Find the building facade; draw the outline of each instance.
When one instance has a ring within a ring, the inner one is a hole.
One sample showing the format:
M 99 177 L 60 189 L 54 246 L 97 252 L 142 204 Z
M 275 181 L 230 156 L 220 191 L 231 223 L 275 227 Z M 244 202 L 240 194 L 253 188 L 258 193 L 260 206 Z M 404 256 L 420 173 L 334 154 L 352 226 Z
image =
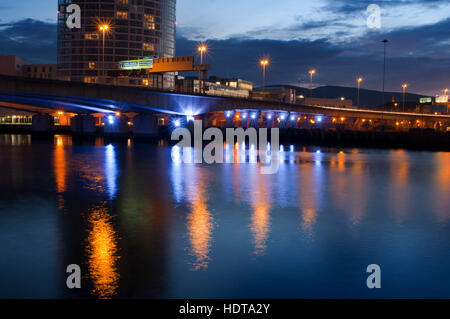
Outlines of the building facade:
M 22 72 L 23 76 L 30 78 L 45 79 L 57 79 L 57 65 L 55 64 L 28 64 L 23 66 L 23 68 Z
M 221 81 L 214 77 L 212 77 L 204 83 L 206 95 L 217 96 L 240 98 L 249 98 L 253 86 L 251 82 L 240 79 L 224 79 Z M 176 82 L 176 91 L 180 93 L 195 94 L 200 94 L 200 84 L 198 78 L 192 77 L 188 77 L 178 76 Z
M 353 103 L 352 100 L 347 99 L 343 98 L 316 98 L 302 97 L 304 98 L 297 97 L 297 103 L 299 104 L 311 106 L 321 106 L 332 107 L 347 108 L 351 108 Z
M 60 79 L 80 82 L 110 84 L 114 82 L 108 75 L 108 71 L 117 70 L 119 61 L 131 60 L 149 56 L 166 57 L 175 57 L 176 7 L 176 0 L 59 0 L 58 9 L 58 75 Z M 81 28 L 67 28 L 66 23 L 68 17 L 67 8 L 71 4 L 76 4 L 80 6 L 81 12 Z M 120 81 L 120 85 L 143 86 L 156 86 L 152 83 L 160 78 L 156 75 L 149 78 L 131 77 Z M 163 79 L 164 87 L 170 89 L 174 87 L 174 77 L 170 74 L 166 74 Z M 103 42 L 103 33 L 100 29 L 100 25 L 108 25 L 108 30 L 104 33 L 105 39 Z
M 295 89 L 282 87 L 279 88 L 275 87 L 270 88 L 265 88 L 264 90 L 260 89 L 256 90 L 253 90 L 251 97 L 254 99 L 268 101 L 279 102 L 291 104 L 296 104 L 296 94 Z
M 23 70 L 25 65 L 29 64 L 28 62 L 17 56 L 13 55 L 0 55 L 0 75 L 21 76 L 23 75 Z
M 32 64 L 26 61 L 20 57 L 13 55 L 0 55 L 0 75 L 21 76 L 30 78 L 47 79 L 57 79 L 57 64 Z

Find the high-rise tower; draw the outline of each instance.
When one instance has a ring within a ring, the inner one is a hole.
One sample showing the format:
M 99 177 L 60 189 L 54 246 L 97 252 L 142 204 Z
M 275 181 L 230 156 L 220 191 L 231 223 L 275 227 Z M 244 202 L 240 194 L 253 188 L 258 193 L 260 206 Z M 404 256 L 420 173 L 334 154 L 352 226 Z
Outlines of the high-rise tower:
M 97 83 L 155 87 L 174 88 L 173 77 L 169 74 L 163 76 L 154 75 L 145 78 L 136 76 L 113 79 L 107 76 L 108 71 L 117 70 L 119 61 L 130 60 L 148 56 L 167 57 L 173 57 L 175 53 L 176 9 L 176 0 L 58 0 L 58 74 L 61 79 L 91 83 Z M 68 17 L 67 8 L 70 4 L 78 4 L 81 9 L 81 28 L 67 28 L 66 21 Z M 108 24 L 108 29 L 102 31 L 100 26 Z M 103 43 L 103 31 L 106 37 Z

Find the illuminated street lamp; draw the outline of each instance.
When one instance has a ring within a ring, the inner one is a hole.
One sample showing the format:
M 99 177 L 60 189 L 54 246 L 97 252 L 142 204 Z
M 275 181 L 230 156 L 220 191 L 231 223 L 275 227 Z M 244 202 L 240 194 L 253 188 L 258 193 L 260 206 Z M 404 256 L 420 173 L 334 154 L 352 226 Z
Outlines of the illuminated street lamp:
M 266 68 L 269 63 L 269 60 L 267 59 L 262 59 L 260 62 L 261 65 L 263 69 L 263 74 L 262 85 L 262 89 L 264 89 L 265 85 L 265 80 Z
M 383 69 L 382 86 L 382 105 L 384 108 L 384 103 L 385 87 L 385 83 L 386 65 L 386 46 L 389 41 L 386 39 L 385 39 L 381 41 L 383 43 L 384 51 Z
M 314 74 L 316 74 L 316 70 L 314 69 L 313 69 L 309 71 L 310 77 L 310 96 L 312 99 L 312 79 Z
M 363 80 L 363 79 L 364 78 L 360 77 L 358 78 L 357 79 L 358 90 L 357 95 L 357 105 L 359 108 L 360 104 L 360 85 Z
M 103 36 L 102 41 L 102 77 L 103 83 L 105 80 L 105 63 L 104 65 L 105 59 L 105 33 L 108 32 L 109 28 L 110 28 L 109 25 L 105 24 L 103 24 L 99 26 L 99 30 L 101 31 Z
M 403 84 L 402 86 L 403 90 L 403 112 L 405 112 L 405 95 L 406 89 L 408 86 L 407 84 Z
M 200 69 L 199 72 L 199 81 L 198 79 L 199 85 L 199 93 L 204 93 L 205 88 L 204 87 L 204 83 L 205 79 L 203 79 L 202 71 Z M 207 47 L 206 46 L 202 44 L 197 49 L 199 53 L 200 51 L 200 64 L 203 65 L 203 56 L 206 51 L 207 51 Z
M 450 89 L 446 88 L 444 90 L 444 96 L 447 96 L 448 90 Z M 447 103 L 447 116 L 449 113 L 449 103 Z
M 198 47 L 198 52 L 199 50 L 201 59 L 200 64 L 203 64 L 203 54 L 207 51 L 207 47 L 204 45 L 202 45 Z

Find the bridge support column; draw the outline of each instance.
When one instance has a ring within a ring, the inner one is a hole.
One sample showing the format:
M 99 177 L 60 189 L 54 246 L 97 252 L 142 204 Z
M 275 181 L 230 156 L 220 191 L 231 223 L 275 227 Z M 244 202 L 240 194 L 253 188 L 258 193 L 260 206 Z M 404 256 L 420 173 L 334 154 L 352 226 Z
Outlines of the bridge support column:
M 258 123 L 260 116 L 260 111 L 258 110 L 254 110 L 256 111 L 251 111 L 249 116 L 250 126 L 250 127 L 257 128 L 258 128 Z
M 133 122 L 133 134 L 135 135 L 146 136 L 150 136 L 154 137 L 158 135 L 158 122 L 157 117 L 154 116 L 150 114 L 139 114 L 134 117 Z
M 71 123 L 72 133 L 75 134 L 95 134 L 96 132 L 95 120 L 94 116 L 90 115 L 77 115 L 71 119 Z
M 104 123 L 104 133 L 107 135 L 123 135 L 129 133 L 128 121 L 128 117 L 123 115 L 118 116 L 112 115 L 108 115 L 103 119 Z
M 289 116 L 289 120 L 288 118 L 289 124 L 289 128 L 294 129 L 296 129 L 298 121 L 297 122 L 299 115 L 296 113 L 290 113 Z
M 51 132 L 53 130 L 54 126 L 54 117 L 48 114 L 37 114 L 32 116 L 32 132 L 41 133 Z
M 249 116 L 248 112 L 241 112 L 242 127 L 243 129 L 247 129 L 248 128 L 248 124 Z
M 224 113 L 226 121 L 225 123 L 225 127 L 228 128 L 233 128 L 234 126 L 233 120 L 234 118 L 235 112 L 233 111 L 225 111 Z
M 271 128 L 273 127 L 273 123 L 275 115 L 273 112 L 266 112 L 265 115 L 266 126 L 267 128 Z
M 283 113 L 278 113 L 279 124 L 279 128 L 283 128 L 283 129 L 287 127 L 288 118 L 289 114 L 286 112 L 281 112 Z
M 212 126 L 212 122 L 210 118 L 210 114 L 205 114 L 201 116 L 200 117 L 202 121 L 202 126 L 203 128 L 207 128 L 211 126 Z

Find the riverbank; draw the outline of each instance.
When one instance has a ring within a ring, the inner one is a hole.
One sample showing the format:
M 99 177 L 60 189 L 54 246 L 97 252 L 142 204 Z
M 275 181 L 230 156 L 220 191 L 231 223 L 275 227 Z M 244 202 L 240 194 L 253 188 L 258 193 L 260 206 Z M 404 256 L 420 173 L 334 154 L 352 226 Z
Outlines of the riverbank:
M 341 130 L 307 129 L 280 129 L 280 144 L 312 145 L 332 147 L 358 147 L 384 149 L 403 149 L 416 150 L 439 151 L 450 152 L 450 132 L 446 132 L 436 131 L 432 129 L 412 129 L 408 131 L 363 131 Z M 130 138 L 140 142 L 154 142 L 161 139 L 169 141 L 171 143 L 169 130 L 160 130 L 158 136 L 135 136 L 131 133 L 123 135 L 105 135 L 100 127 L 95 135 L 87 136 L 74 136 L 78 140 L 84 140 L 95 139 L 96 136 L 103 136 L 108 139 L 115 140 L 126 140 Z M 20 125 L 14 126 L 0 125 L 0 134 L 31 134 L 33 137 L 40 138 L 50 137 L 56 134 L 72 135 L 70 127 L 56 127 L 52 132 L 46 133 L 32 133 L 30 125 Z

